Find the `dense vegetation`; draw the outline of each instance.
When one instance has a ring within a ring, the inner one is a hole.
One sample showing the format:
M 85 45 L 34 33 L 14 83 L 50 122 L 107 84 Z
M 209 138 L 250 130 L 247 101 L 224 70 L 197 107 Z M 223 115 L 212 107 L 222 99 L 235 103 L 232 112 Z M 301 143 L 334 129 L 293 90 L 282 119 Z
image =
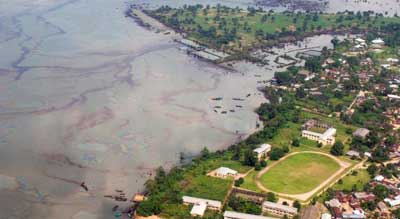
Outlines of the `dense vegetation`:
M 218 5 L 214 7 L 209 6 L 205 6 L 198 4 L 177 9 L 166 6 L 161 7 L 156 10 L 146 12 L 169 26 L 179 31 L 186 33 L 192 38 L 204 44 L 218 48 L 224 48 L 237 51 L 245 50 L 254 46 L 268 43 L 272 43 L 278 40 L 285 40 L 302 37 L 314 33 L 320 33 L 329 31 L 352 30 L 357 31 L 368 29 L 378 29 L 382 26 L 389 23 L 400 23 L 399 19 L 386 17 L 381 14 L 377 15 L 371 12 L 357 13 L 350 12 L 333 14 L 294 12 L 289 12 L 277 13 L 272 11 L 265 11 L 250 7 L 246 10 Z

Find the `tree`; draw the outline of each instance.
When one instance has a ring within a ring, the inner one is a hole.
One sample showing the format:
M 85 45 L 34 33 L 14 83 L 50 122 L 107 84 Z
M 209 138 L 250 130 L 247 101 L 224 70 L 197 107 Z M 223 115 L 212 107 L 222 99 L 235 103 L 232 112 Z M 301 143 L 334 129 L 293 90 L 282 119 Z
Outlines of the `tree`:
M 258 159 L 256 155 L 253 150 L 250 149 L 246 151 L 244 157 L 244 164 L 248 166 L 255 166 L 256 162 L 257 164 Z
M 285 85 L 286 85 L 290 84 L 293 78 L 291 73 L 287 71 L 282 71 L 284 72 L 276 72 L 274 75 L 275 78 L 278 84 Z
M 301 209 L 301 205 L 299 201 L 297 200 L 296 199 L 293 203 L 293 207 L 297 208 L 299 211 Z
M 204 147 L 202 151 L 201 152 L 201 158 L 205 159 L 209 158 L 210 153 L 207 147 Z
M 389 193 L 389 190 L 384 186 L 380 184 L 379 184 L 373 189 L 373 193 L 377 198 L 378 200 L 382 200 L 387 197 L 388 197 Z
M 306 93 L 303 87 L 300 87 L 300 88 L 296 90 L 296 95 L 295 93 L 296 98 L 300 98 L 299 99 L 306 97 Z
M 161 213 L 161 203 L 157 200 L 153 199 L 149 199 L 142 202 L 137 210 L 138 214 L 143 216 L 147 216 L 156 215 Z
M 344 154 L 344 146 L 342 142 L 340 141 L 336 141 L 334 145 L 332 147 L 330 151 L 331 154 L 336 156 L 340 156 Z
M 374 177 L 378 170 L 378 166 L 377 168 L 376 164 L 372 164 L 368 166 L 367 169 L 368 172 L 371 177 Z
M 236 187 L 238 187 L 242 184 L 244 183 L 244 179 L 241 177 L 237 180 L 235 180 L 235 183 L 234 183 Z
M 317 57 L 313 57 L 306 59 L 305 66 L 306 69 L 313 72 L 320 72 L 322 70 L 321 61 L 322 63 L 321 57 L 315 56 Z
M 232 160 L 240 160 L 241 154 L 241 149 L 239 145 L 235 145 L 233 149 L 234 151 L 232 156 Z
M 299 147 L 300 146 L 300 142 L 299 138 L 294 138 L 292 141 L 292 146 L 297 147 Z
M 261 170 L 262 167 L 261 166 L 260 162 L 256 162 L 255 167 L 256 172 L 257 171 Z
M 285 153 L 284 152 L 281 148 L 273 148 L 271 151 L 270 155 L 270 159 L 273 160 L 278 160 L 282 157 L 283 157 Z
M 267 166 L 267 162 L 265 160 L 261 160 L 260 163 L 261 167 L 266 167 Z
M 278 201 L 277 200 L 277 198 L 275 194 L 276 193 L 270 192 L 268 192 L 267 195 L 267 201 L 274 202 Z

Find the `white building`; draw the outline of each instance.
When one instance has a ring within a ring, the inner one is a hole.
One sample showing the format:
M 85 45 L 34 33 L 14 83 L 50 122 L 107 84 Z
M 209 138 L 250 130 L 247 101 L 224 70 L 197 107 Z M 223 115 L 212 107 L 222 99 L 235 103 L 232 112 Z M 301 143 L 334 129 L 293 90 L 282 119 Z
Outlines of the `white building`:
M 384 176 L 380 175 L 378 175 L 374 177 L 374 181 L 380 182 L 384 180 L 385 179 Z
M 332 215 L 328 213 L 324 213 L 321 215 L 321 219 L 332 219 Z
M 324 145 L 332 145 L 335 143 L 335 139 L 336 129 L 334 128 L 328 128 L 323 134 L 307 130 L 303 130 L 302 133 L 302 137 L 304 137 L 308 139 L 316 141 Z
M 229 168 L 225 167 L 220 167 L 214 171 L 214 176 L 218 177 L 225 178 L 229 176 L 235 177 L 238 173 L 236 170 L 233 170 Z
M 376 48 L 380 48 L 385 45 L 385 43 L 381 38 L 377 38 L 371 41 L 372 45 L 372 47 Z
M 242 213 L 230 211 L 225 211 L 223 217 L 224 215 L 224 219 L 274 219 L 276 218 L 262 216 L 249 214 Z
M 189 205 L 193 205 L 193 207 L 190 212 L 192 216 L 197 216 L 201 217 L 203 216 L 206 209 L 217 210 L 217 211 L 221 210 L 222 204 L 220 201 L 211 200 L 193 197 L 187 196 L 183 196 L 182 199 L 184 204 Z
M 262 203 L 262 210 L 263 212 L 267 212 L 273 215 L 276 215 L 281 217 L 285 215 L 286 215 L 290 218 L 291 218 L 296 215 L 297 215 L 298 211 L 298 209 L 293 207 L 272 202 L 266 201 Z
M 267 156 L 267 153 L 271 151 L 271 145 L 267 144 L 261 144 L 263 145 L 259 145 L 261 146 L 253 150 L 256 153 L 259 160 L 262 159 L 262 158 Z
M 360 38 L 356 38 L 355 41 L 357 44 L 365 44 L 366 42 L 364 39 Z
M 389 207 L 395 207 L 400 205 L 400 196 L 397 196 L 393 199 L 391 199 L 387 198 L 383 200 L 391 206 Z

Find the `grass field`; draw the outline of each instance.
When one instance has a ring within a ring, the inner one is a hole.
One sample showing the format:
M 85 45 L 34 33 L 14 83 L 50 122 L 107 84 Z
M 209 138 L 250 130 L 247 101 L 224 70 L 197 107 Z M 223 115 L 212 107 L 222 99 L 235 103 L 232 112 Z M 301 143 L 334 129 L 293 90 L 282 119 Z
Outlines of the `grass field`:
M 302 153 L 293 155 L 278 163 L 268 171 L 260 178 L 261 182 L 266 188 L 276 192 L 290 194 L 301 194 L 312 190 L 337 171 L 340 167 L 338 163 L 327 156 L 311 153 Z
M 239 187 L 249 190 L 251 190 L 257 192 L 263 192 L 257 186 L 255 182 L 255 178 L 258 172 L 254 170 L 248 174 L 244 179 L 244 183 Z
M 336 183 L 333 187 L 334 190 L 344 190 L 351 191 L 354 185 L 356 186 L 357 191 L 361 191 L 363 190 L 363 186 L 369 182 L 370 180 L 370 176 L 366 170 L 364 169 L 360 169 L 362 170 L 356 170 L 356 173 L 358 174 L 353 174 L 351 173 L 342 178 L 342 184 Z

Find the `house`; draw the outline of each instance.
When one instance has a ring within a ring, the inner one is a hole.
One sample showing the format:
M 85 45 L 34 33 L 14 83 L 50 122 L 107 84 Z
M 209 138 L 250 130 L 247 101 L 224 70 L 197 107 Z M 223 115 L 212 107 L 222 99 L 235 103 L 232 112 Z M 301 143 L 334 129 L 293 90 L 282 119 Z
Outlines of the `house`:
M 365 219 L 366 217 L 365 215 L 357 214 L 350 214 L 344 213 L 343 215 L 342 213 L 342 218 L 345 219 Z
M 384 176 L 380 175 L 378 175 L 374 177 L 374 181 L 381 182 L 385 179 Z
M 364 44 L 367 42 L 363 39 L 361 38 L 357 38 L 353 41 L 355 41 L 355 43 L 360 44 Z
M 359 158 L 360 157 L 360 153 L 356 151 L 352 150 L 349 151 L 345 154 L 350 157 L 354 157 Z
M 356 137 L 358 137 L 364 139 L 367 137 L 370 132 L 371 131 L 365 128 L 360 128 L 358 129 L 357 130 L 353 132 L 353 136 Z
M 369 152 L 364 152 L 364 156 L 368 158 L 372 158 L 372 154 Z
M 399 62 L 399 59 L 395 58 L 388 58 L 385 60 L 391 64 L 395 64 Z
M 188 205 L 193 205 L 193 206 L 190 213 L 191 213 L 192 216 L 196 216 L 201 217 L 203 216 L 206 209 L 217 210 L 217 211 L 221 210 L 222 204 L 220 201 L 211 200 L 193 197 L 187 196 L 182 196 L 183 204 Z
M 225 211 L 223 217 L 224 215 L 224 219 L 274 219 L 276 218 L 262 216 L 249 214 L 242 213 L 231 211 Z
M 238 172 L 235 170 L 229 169 L 231 168 L 224 167 L 220 167 L 214 171 L 214 176 L 217 177 L 225 178 L 229 176 L 235 177 L 236 175 L 237 177 Z
M 352 195 L 357 199 L 361 201 L 366 202 L 367 202 L 375 200 L 375 195 L 371 193 L 361 192 L 356 192 Z
M 377 38 L 371 41 L 373 49 L 374 48 L 380 48 L 384 46 L 385 44 L 385 43 L 381 38 Z
M 264 157 L 266 157 L 268 152 L 270 152 L 271 148 L 271 145 L 267 144 L 262 144 L 261 146 L 253 150 L 256 153 L 259 160 L 263 158 Z
M 385 197 L 384 201 L 389 204 L 390 207 L 395 207 L 400 205 L 400 196 L 396 196 L 394 199 L 386 198 Z
M 332 208 L 336 208 L 334 207 L 340 208 L 341 206 L 341 204 L 339 200 L 335 198 L 330 200 L 324 203 L 326 204 L 326 205 Z
M 285 215 L 291 218 L 297 214 L 298 213 L 298 209 L 293 207 L 272 202 L 266 201 L 262 203 L 262 211 L 265 212 L 269 213 L 273 215 L 276 215 L 281 217 Z

